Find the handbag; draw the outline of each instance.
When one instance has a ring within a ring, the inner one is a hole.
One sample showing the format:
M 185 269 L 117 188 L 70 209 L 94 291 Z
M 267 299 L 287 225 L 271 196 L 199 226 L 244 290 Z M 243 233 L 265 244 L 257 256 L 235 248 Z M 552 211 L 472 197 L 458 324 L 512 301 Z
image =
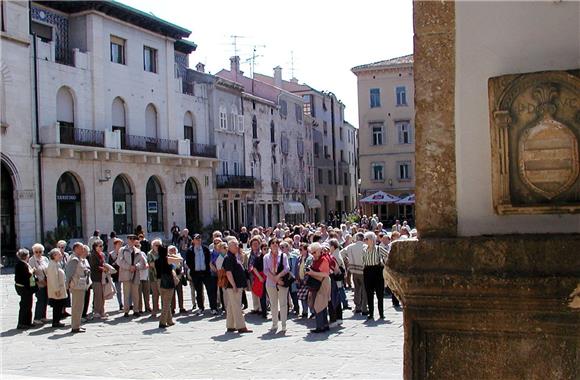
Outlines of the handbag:
M 306 286 L 311 290 L 313 290 L 318 291 L 320 288 L 322 284 L 322 282 L 318 280 L 313 277 L 307 275 L 306 278 Z
M 223 269 L 219 269 L 217 273 L 218 279 L 218 287 L 221 288 L 226 288 L 228 284 L 228 280 L 226 275 L 226 271 Z
M 288 288 L 289 287 L 294 283 L 295 279 L 294 275 L 288 271 L 281 279 L 283 283 L 281 286 Z M 278 262 L 277 274 L 282 272 L 283 270 L 283 266 L 282 266 L 284 254 L 282 252 L 280 259 L 279 264 Z

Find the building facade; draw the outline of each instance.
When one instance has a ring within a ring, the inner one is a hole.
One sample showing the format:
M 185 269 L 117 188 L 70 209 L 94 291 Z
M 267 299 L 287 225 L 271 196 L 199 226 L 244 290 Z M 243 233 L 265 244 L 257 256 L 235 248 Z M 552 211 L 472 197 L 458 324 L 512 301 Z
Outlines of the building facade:
M 26 71 L 37 75 L 29 81 L 37 103 L 37 109 L 28 104 L 25 114 L 35 115 L 38 121 L 19 118 L 19 122 L 29 123 L 28 130 L 38 130 L 38 145 L 32 133 L 32 147 L 37 146 L 40 152 L 40 174 L 34 185 L 42 212 L 37 212 L 38 228 L 31 240 L 41 241 L 49 234 L 84 240 L 97 229 L 104 233 L 114 231 L 121 236 L 133 232 L 139 224 L 150 237 L 168 237 L 173 223 L 194 228 L 211 222 L 215 213 L 215 204 L 204 199 L 214 191 L 213 172 L 217 162 L 209 115 L 208 83 L 193 83 L 182 69 L 188 66 L 188 55 L 195 50 L 195 44 L 185 39 L 190 31 L 119 3 L 32 2 L 30 10 L 20 2 L 6 4 L 12 11 L 20 7 L 21 39 L 29 40 L 27 58 L 20 58 L 17 64 L 30 63 Z M 27 158 L 31 173 L 35 172 L 33 159 Z M 3 138 L 3 153 L 11 150 L 4 147 L 9 140 Z M 31 241 L 19 241 L 19 245 L 29 245 Z M 24 214 L 29 217 L 35 214 L 28 211 Z M 12 91 L 5 99 L 14 98 Z M 29 27 L 33 35 L 25 35 Z
M 327 220 L 330 213 L 336 213 L 349 212 L 356 208 L 357 188 L 358 177 L 356 167 L 357 163 L 356 148 L 357 140 L 355 127 L 344 120 L 344 111 L 345 105 L 332 93 L 319 91 L 305 84 L 299 84 L 296 78 L 286 81 L 281 79 L 281 70 L 276 70 L 273 77 L 260 74 L 256 74 L 257 79 L 277 86 L 302 98 L 304 113 L 312 123 L 311 133 L 312 149 L 312 165 L 313 171 L 311 175 L 315 196 L 307 200 L 307 205 L 310 209 L 311 220 L 319 222 Z
M 408 55 L 387 60 L 354 67 L 352 71 L 357 77 L 359 114 L 360 174 L 360 192 L 362 197 L 381 191 L 400 197 L 406 196 L 414 193 L 415 183 L 414 105 L 413 56 Z M 412 206 L 382 205 L 361 205 L 365 214 L 377 214 L 381 220 L 386 221 L 400 216 L 412 218 L 413 213 Z

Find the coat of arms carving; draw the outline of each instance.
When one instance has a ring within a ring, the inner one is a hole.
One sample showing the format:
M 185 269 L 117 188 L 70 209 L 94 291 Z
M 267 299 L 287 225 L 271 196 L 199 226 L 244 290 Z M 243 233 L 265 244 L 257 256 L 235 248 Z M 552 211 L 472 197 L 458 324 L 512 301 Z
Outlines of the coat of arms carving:
M 489 86 L 492 153 L 492 175 L 494 208 L 498 214 L 552 213 L 571 213 L 580 212 L 580 165 L 579 152 L 580 130 L 580 81 L 579 70 L 565 72 L 545 72 L 515 75 L 507 75 L 489 79 Z

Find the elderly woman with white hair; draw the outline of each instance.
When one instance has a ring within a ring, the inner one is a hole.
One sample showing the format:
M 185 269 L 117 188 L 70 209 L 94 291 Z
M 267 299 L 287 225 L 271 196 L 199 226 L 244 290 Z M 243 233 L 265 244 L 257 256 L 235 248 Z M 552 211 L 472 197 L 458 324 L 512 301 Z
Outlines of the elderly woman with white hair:
M 316 316 L 316 328 L 310 332 L 315 333 L 321 333 L 329 330 L 328 319 L 328 305 L 331 293 L 330 266 L 330 259 L 329 255 L 324 253 L 321 244 L 315 242 L 311 244 L 310 249 L 314 259 L 312 266 L 305 273 L 311 278 L 306 280 L 310 290 L 309 300 L 310 306 L 314 311 Z
M 64 269 L 61 267 L 60 263 L 62 260 L 62 251 L 58 248 L 54 248 L 49 253 L 50 262 L 46 271 L 49 304 L 53 309 L 52 327 L 65 327 L 61 322 L 63 318 L 63 311 L 67 301 L 67 297 L 66 278 Z
M 36 296 L 37 300 L 34 315 L 34 323 L 40 323 L 47 322 L 46 316 L 48 303 L 46 272 L 49 262 L 46 256 L 44 256 L 44 249 L 43 245 L 37 243 L 32 246 L 33 255 L 30 259 L 28 263 L 33 268 L 37 281 L 38 290 L 36 292 Z
M 388 253 L 384 247 L 376 244 L 376 237 L 375 233 L 370 231 L 364 234 L 364 241 L 366 246 L 363 252 L 363 277 L 367 298 L 369 313 L 367 317 L 368 320 L 374 319 L 374 304 L 373 297 L 375 293 L 377 297 L 379 314 L 381 319 L 384 319 L 384 314 L 383 299 L 384 293 L 383 264 L 387 257 Z
M 20 298 L 18 320 L 17 329 L 23 330 L 34 326 L 32 318 L 32 313 L 33 295 L 37 287 L 33 273 L 34 271 L 29 264 L 29 251 L 26 249 L 19 249 L 16 255 L 18 259 L 15 265 L 15 289 Z

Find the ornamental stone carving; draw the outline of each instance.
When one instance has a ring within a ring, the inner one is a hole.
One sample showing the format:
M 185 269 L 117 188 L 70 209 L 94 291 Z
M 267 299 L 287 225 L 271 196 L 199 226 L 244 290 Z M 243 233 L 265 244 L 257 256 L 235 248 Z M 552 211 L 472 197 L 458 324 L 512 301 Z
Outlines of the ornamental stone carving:
M 543 72 L 495 77 L 489 80 L 489 96 L 491 131 L 493 199 L 495 211 L 500 214 L 575 213 L 580 212 L 580 165 L 579 152 L 580 130 L 580 70 Z

